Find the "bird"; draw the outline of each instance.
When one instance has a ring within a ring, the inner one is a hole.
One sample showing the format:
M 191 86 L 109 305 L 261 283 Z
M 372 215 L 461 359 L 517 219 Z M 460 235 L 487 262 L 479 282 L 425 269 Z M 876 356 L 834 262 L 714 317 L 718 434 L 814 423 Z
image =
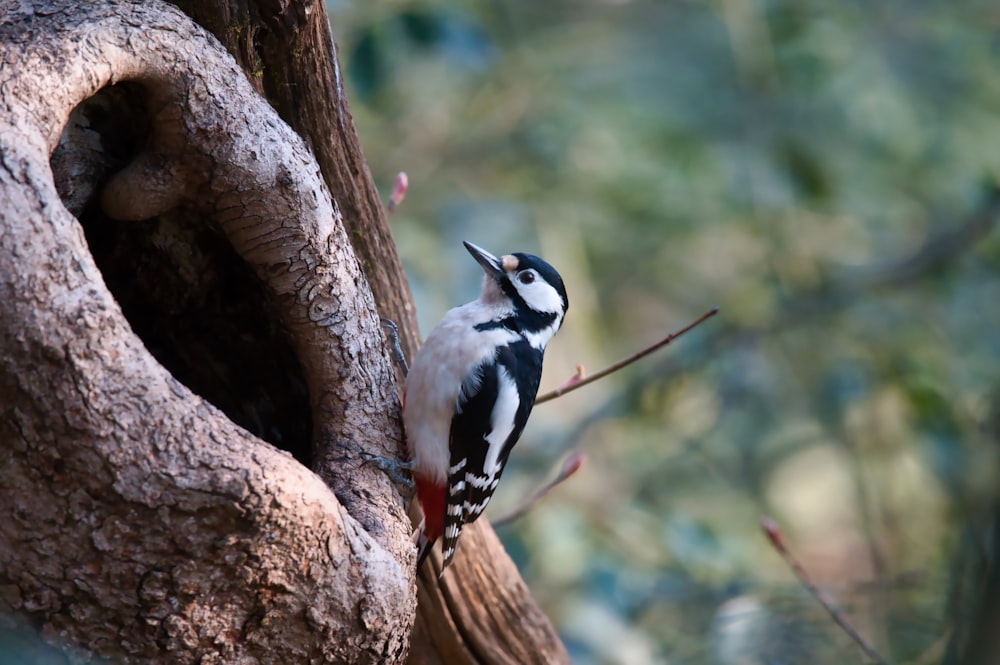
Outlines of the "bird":
M 462 243 L 485 273 L 478 299 L 448 311 L 415 354 L 405 380 L 403 419 L 411 473 L 424 518 L 417 535 L 418 571 L 438 539 L 442 539 L 443 571 L 452 563 L 463 527 L 480 517 L 496 489 L 512 449 L 525 428 L 539 388 L 545 347 L 562 326 L 569 304 L 563 279 L 549 263 L 534 255 L 519 252 L 498 257 L 469 242 Z

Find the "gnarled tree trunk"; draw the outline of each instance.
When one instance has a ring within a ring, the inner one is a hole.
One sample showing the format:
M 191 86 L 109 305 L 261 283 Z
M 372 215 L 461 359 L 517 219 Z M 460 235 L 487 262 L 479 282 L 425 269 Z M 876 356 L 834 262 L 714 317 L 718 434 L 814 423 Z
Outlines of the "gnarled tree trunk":
M 0 615 L 32 626 L 49 640 L 70 649 L 136 662 L 401 662 L 484 662 L 554 662 L 567 660 L 560 644 L 484 520 L 467 532 L 457 562 L 439 582 L 429 566 L 415 586 L 407 491 L 364 462 L 364 452 L 398 457 L 403 449 L 394 374 L 383 348 L 378 314 L 398 320 L 409 352 L 417 339 L 409 293 L 347 110 L 323 5 L 311 2 L 189 2 L 191 15 L 216 34 L 231 53 L 172 6 L 152 1 L 0 2 Z M 292 131 L 259 93 L 264 93 L 305 141 Z

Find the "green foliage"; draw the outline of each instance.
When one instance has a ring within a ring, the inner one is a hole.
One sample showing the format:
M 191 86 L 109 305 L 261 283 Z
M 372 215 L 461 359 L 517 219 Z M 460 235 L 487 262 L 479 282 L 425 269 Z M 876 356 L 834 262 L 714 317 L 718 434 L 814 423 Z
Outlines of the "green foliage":
M 568 449 L 583 448 L 590 458 L 583 470 L 502 535 L 580 663 L 716 662 L 821 663 L 861 662 L 856 650 L 796 584 L 789 570 L 757 531 L 759 514 L 775 515 L 792 549 L 874 645 L 894 663 L 937 663 L 957 648 L 949 637 L 967 635 L 981 586 L 986 528 L 994 508 L 1000 409 L 1000 243 L 994 230 L 1000 162 L 1000 15 L 986 2 L 768 0 L 701 2 L 361 2 L 332 7 L 365 154 L 385 192 L 399 169 L 409 173 L 410 193 L 391 219 L 427 331 L 447 308 L 474 297 L 480 276 L 458 241 L 466 238 L 497 252 L 525 250 L 542 254 L 562 271 L 570 291 L 570 317 L 549 351 L 543 389 L 561 384 L 581 361 L 594 370 L 658 338 L 716 304 L 722 314 L 642 365 L 537 409 L 490 513 L 518 503 Z

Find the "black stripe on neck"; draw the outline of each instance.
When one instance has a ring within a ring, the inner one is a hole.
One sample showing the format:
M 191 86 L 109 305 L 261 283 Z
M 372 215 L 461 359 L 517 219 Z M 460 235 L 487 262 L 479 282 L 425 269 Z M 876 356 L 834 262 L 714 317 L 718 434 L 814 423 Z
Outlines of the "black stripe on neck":
M 518 306 L 516 314 L 504 318 L 477 324 L 473 327 L 480 332 L 505 328 L 519 334 L 537 333 L 551 326 L 557 318 L 557 313 L 540 313 L 524 306 L 523 310 Z

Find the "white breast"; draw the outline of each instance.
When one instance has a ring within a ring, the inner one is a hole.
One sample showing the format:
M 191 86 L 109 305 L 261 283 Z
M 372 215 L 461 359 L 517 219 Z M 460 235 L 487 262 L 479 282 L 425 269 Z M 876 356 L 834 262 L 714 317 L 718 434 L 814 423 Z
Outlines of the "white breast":
M 516 340 L 518 334 L 503 328 L 481 332 L 474 330 L 475 325 L 506 313 L 498 311 L 485 311 L 482 303 L 478 301 L 450 310 L 430 334 L 415 356 L 406 380 L 406 399 L 404 417 L 408 448 L 415 467 L 441 484 L 446 484 L 450 462 L 449 433 L 461 385 L 469 374 L 490 357 L 496 347 Z

